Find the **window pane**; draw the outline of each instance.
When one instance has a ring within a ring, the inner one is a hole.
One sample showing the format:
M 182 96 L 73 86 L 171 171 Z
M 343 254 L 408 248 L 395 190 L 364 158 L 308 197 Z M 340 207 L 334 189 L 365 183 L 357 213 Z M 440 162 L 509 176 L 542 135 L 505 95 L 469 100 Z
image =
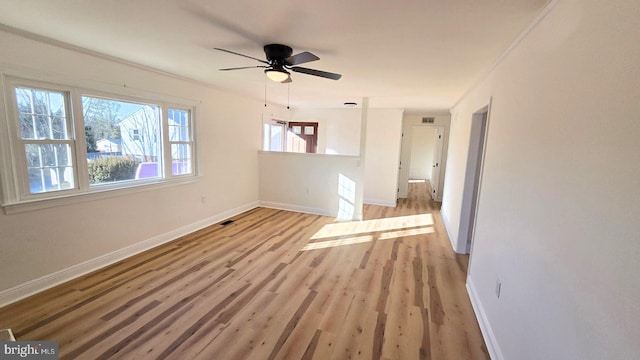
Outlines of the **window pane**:
M 16 88 L 15 90 L 16 96 L 16 100 L 19 113 L 32 113 L 31 108 L 31 93 L 29 89 L 21 88 Z
M 24 139 L 33 139 L 35 138 L 34 129 L 34 119 L 32 115 L 25 114 L 21 114 L 19 115 L 20 123 L 21 137 Z
M 159 160 L 161 140 L 159 108 L 155 106 L 144 105 L 143 107 L 131 114 L 118 123 L 120 129 L 120 133 L 124 135 L 122 139 L 122 155 L 128 157 L 146 162 L 156 162 Z
M 263 150 L 265 151 L 269 151 L 270 149 L 270 126 L 272 125 L 267 124 L 263 124 Z
M 48 114 L 48 103 L 46 93 L 46 91 L 38 90 L 31 90 L 32 103 L 33 109 L 33 113 L 37 114 L 41 114 L 45 115 Z
M 82 100 L 90 184 L 94 185 L 151 178 L 158 178 L 162 176 L 160 163 L 161 157 L 161 135 L 160 115 L 159 106 L 86 96 L 82 96 Z
M 175 175 L 189 174 L 192 173 L 191 164 L 191 144 L 171 144 L 172 162 L 172 174 Z
M 169 140 L 173 142 L 174 141 L 189 141 L 189 131 L 188 127 L 169 125 Z
M 51 132 L 51 126 L 49 122 L 50 117 L 42 115 L 35 115 L 35 133 L 36 131 L 35 138 L 38 139 L 53 139 Z
M 71 147 L 67 144 L 25 144 L 25 150 L 27 157 L 27 162 L 29 167 L 62 166 L 71 166 Z
M 82 99 L 84 123 L 85 123 L 85 135 L 87 147 L 87 153 L 122 153 L 122 147 L 121 122 L 132 114 L 142 109 L 144 105 L 99 98 L 83 96 Z M 134 129 L 130 126 L 125 126 L 128 132 Z
M 51 128 L 52 132 L 51 135 L 53 139 L 66 139 L 67 130 L 66 127 L 66 118 L 57 116 L 53 116 L 55 117 L 51 117 Z
M 172 109 L 168 109 L 169 138 L 170 141 L 190 141 L 189 120 L 189 111 L 184 110 Z
M 23 139 L 69 139 L 70 137 L 67 127 L 68 121 L 65 108 L 65 94 L 61 92 L 56 92 L 36 89 L 24 88 L 16 88 L 15 90 L 17 107 L 20 124 L 21 135 Z
M 274 151 L 282 151 L 283 147 L 283 129 L 282 125 L 271 125 L 271 129 L 270 146 L 269 150 Z
M 56 116 L 66 117 L 64 96 L 62 93 L 54 92 L 48 92 L 49 100 L 49 110 L 48 114 Z
M 67 144 L 27 144 L 25 147 L 29 177 L 29 187 L 31 193 L 36 193 L 63 190 L 72 188 L 75 186 L 73 173 L 71 147 Z

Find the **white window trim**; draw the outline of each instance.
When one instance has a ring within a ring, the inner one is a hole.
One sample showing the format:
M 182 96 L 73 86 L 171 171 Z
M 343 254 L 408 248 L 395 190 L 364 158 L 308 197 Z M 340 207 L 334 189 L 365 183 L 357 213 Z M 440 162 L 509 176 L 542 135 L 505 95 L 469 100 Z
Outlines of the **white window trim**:
M 5 214 L 11 214 L 107 198 L 197 182 L 201 180 L 198 151 L 199 145 L 196 127 L 198 110 L 196 101 L 167 97 L 138 90 L 128 91 L 125 87 L 116 93 L 111 85 L 109 92 L 99 89 L 106 87 L 98 84 L 89 87 L 66 84 L 57 80 L 34 80 L 22 73 L 16 74 L 0 72 L 1 90 L 4 95 L 0 100 L 0 117 L 4 117 L 4 121 L 0 121 L 0 197 Z M 163 158 L 165 162 L 167 155 L 171 160 L 170 143 L 167 134 L 167 108 L 188 110 L 190 114 L 190 124 L 192 152 L 192 170 L 191 174 L 172 175 L 171 168 L 163 167 L 164 173 L 162 178 L 146 180 L 125 181 L 114 184 L 89 185 L 86 163 L 78 160 L 78 155 L 85 155 L 84 119 L 82 117 L 82 103 L 80 99 L 83 95 L 157 105 L 161 110 L 161 117 Z M 73 151 L 75 160 L 73 165 L 76 184 L 74 189 L 34 194 L 29 193 L 24 184 L 23 164 L 19 163 L 23 157 L 18 149 L 22 145 L 17 129 L 15 102 L 15 86 L 34 87 L 67 92 L 69 97 L 70 124 L 75 144 Z
M 171 145 L 174 144 L 185 144 L 190 145 L 191 149 L 192 163 L 191 173 L 174 175 L 172 173 L 172 167 L 168 166 L 166 169 L 171 173 L 171 177 L 175 178 L 182 177 L 190 177 L 196 174 L 195 167 L 196 169 L 196 162 L 194 157 L 196 153 L 195 149 L 196 143 L 195 138 L 196 134 L 194 128 L 194 120 L 193 122 L 195 108 L 182 106 L 171 104 L 170 109 L 186 111 L 189 115 L 188 121 L 189 137 L 190 141 L 171 141 L 168 121 L 163 122 L 163 131 L 168 134 L 167 138 L 168 150 L 164 152 L 164 159 L 166 164 L 172 164 L 173 158 L 172 160 Z M 168 119 L 168 113 L 169 107 L 162 108 L 164 118 Z

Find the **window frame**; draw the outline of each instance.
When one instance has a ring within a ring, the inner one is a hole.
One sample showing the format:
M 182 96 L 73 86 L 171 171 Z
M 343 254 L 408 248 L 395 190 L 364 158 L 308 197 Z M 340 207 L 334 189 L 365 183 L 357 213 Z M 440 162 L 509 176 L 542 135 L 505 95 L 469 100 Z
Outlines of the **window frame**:
M 166 166 L 165 168 L 169 173 L 172 178 L 179 177 L 186 177 L 195 175 L 195 137 L 193 117 L 194 117 L 194 109 L 183 106 L 174 105 L 162 109 L 163 117 L 168 120 L 162 123 L 167 140 L 168 150 L 169 151 L 163 152 L 165 164 L 171 164 L 171 166 Z M 180 145 L 189 145 L 191 152 L 190 151 L 191 159 L 191 169 L 190 173 L 174 175 L 172 169 L 173 159 L 171 146 L 175 144 Z M 168 114 L 170 110 L 186 111 L 188 115 L 187 123 L 188 133 L 188 140 L 186 141 L 180 140 L 172 141 Z
M 263 119 L 262 134 L 263 132 L 262 141 L 262 151 L 279 152 L 286 152 L 287 146 L 287 134 L 288 122 L 277 118 L 266 117 Z M 271 130 L 272 126 L 279 126 L 281 129 L 282 139 L 281 143 L 280 150 L 271 150 Z M 265 139 L 269 138 L 269 144 L 265 143 Z M 268 134 L 266 130 L 268 126 Z
M 75 193 L 79 186 L 77 163 L 77 137 L 74 118 L 73 105 L 71 99 L 72 88 L 67 86 L 55 86 L 51 84 L 23 79 L 11 78 L 5 88 L 11 88 L 11 98 L 8 104 L 8 117 L 7 121 L 9 129 L 10 144 L 13 144 L 12 151 L 14 155 L 12 159 L 15 171 L 14 179 L 18 192 L 17 197 L 21 199 L 31 200 L 49 197 L 51 193 L 55 193 L 63 195 Z M 23 139 L 20 128 L 19 121 L 20 115 L 17 103 L 16 89 L 21 87 L 51 92 L 58 92 L 64 95 L 65 112 L 68 114 L 65 118 L 68 139 Z M 73 171 L 74 186 L 68 189 L 54 191 L 50 192 L 44 191 L 40 193 L 31 193 L 28 161 L 25 149 L 26 144 L 42 145 L 51 144 L 64 144 L 69 145 L 71 152 L 71 164 Z M 22 163 L 18 164 L 19 159 Z
M 133 96 L 127 91 L 103 91 L 97 86 L 92 87 L 68 85 L 57 81 L 43 81 L 2 73 L 2 90 L 5 96 L 0 101 L 0 108 L 4 104 L 5 123 L 0 125 L 1 154 L 0 161 L 0 178 L 2 193 L 2 205 L 6 214 L 15 213 L 71 203 L 85 200 L 77 198 L 97 199 L 128 193 L 195 181 L 199 177 L 196 124 L 197 105 L 196 101 L 177 100 L 138 91 Z M 84 96 L 94 97 L 111 100 L 158 106 L 160 121 L 159 131 L 161 155 L 158 162 L 161 169 L 159 178 L 129 180 L 104 184 L 90 184 L 89 180 L 82 98 Z M 17 102 L 16 89 L 22 87 L 63 93 L 65 97 L 66 125 L 69 139 L 58 140 L 51 139 L 41 140 L 22 139 Z M 74 186 L 69 189 L 31 193 L 25 146 L 25 142 L 30 143 L 57 143 L 62 141 L 70 144 L 71 150 Z M 187 174 L 173 175 L 171 168 L 171 144 L 168 131 L 168 109 L 188 110 L 191 153 L 191 172 Z

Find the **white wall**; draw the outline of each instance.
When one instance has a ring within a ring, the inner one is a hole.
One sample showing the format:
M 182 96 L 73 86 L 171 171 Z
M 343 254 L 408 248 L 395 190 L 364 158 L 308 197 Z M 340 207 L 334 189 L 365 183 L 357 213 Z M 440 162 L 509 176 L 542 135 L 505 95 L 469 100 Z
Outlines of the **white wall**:
M 398 179 L 398 168 L 400 153 L 403 109 L 368 109 L 367 116 L 365 152 L 364 187 L 364 203 L 396 207 Z
M 442 157 L 441 161 L 438 192 L 436 195 L 436 199 L 442 200 L 443 193 L 445 174 L 447 170 L 449 139 L 449 130 L 451 122 L 450 114 L 413 113 L 405 113 L 403 119 L 403 131 L 401 151 L 401 159 L 402 165 L 399 171 L 399 176 L 398 185 L 399 189 L 398 196 L 405 199 L 408 195 L 408 183 L 411 164 L 411 160 L 412 138 L 413 130 L 422 126 L 422 117 L 434 117 L 434 121 L 433 126 L 442 126 L 444 130 Z
M 409 174 L 410 178 L 431 180 L 434 152 L 434 148 L 436 143 L 437 129 L 432 127 L 423 127 L 419 126 L 412 129 L 411 156 L 409 166 L 410 167 Z
M 317 152 L 320 154 L 359 156 L 360 140 L 361 108 L 352 108 L 350 109 L 292 109 L 288 117 L 287 121 L 318 122 L 318 147 Z
M 0 304 L 65 279 L 153 243 L 164 241 L 256 205 L 258 200 L 258 160 L 263 102 L 238 97 L 228 93 L 130 66 L 0 32 L 0 69 L 4 72 L 16 73 L 39 79 L 52 79 L 88 87 L 98 87 L 103 90 L 130 93 L 148 93 L 199 101 L 196 117 L 198 136 L 200 175 L 195 182 L 98 200 L 9 215 L 0 214 Z M 0 120 L 5 122 L 6 110 L 0 108 Z
M 518 45 L 453 109 L 448 167 L 442 212 L 446 227 L 451 232 L 457 230 L 472 113 L 486 105 L 492 96 L 485 160 L 467 285 L 489 348 L 495 359 L 640 359 L 640 279 L 638 275 L 640 250 L 640 181 L 640 69 L 637 64 L 640 57 L 640 7 L 636 0 L 562 0 L 552 2 L 549 11 Z M 502 282 L 500 299 L 495 294 L 497 278 Z
M 311 154 L 276 152 L 261 152 L 259 156 L 259 192 L 260 202 L 262 206 L 323 215 L 358 220 L 362 219 L 362 169 L 359 157 L 316 154 Z

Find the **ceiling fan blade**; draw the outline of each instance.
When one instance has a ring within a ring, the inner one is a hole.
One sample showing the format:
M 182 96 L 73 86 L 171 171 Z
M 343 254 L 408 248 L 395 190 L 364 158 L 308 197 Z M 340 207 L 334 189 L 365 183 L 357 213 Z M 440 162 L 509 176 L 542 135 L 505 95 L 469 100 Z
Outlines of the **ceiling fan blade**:
M 242 54 L 228 50 L 220 48 L 212 48 L 219 51 L 225 52 L 236 55 L 251 59 L 258 61 L 262 63 L 269 64 L 267 61 L 250 56 Z
M 291 69 L 292 71 L 321 77 L 329 79 L 336 80 L 340 79 L 342 75 L 341 74 L 333 73 L 328 72 L 319 70 L 312 69 L 300 67 L 292 67 Z
M 286 65 L 290 66 L 295 65 L 297 65 L 313 61 L 319 60 L 319 57 L 309 52 L 303 52 L 289 57 L 284 60 Z
M 236 70 L 254 68 L 268 68 L 268 66 L 263 66 L 258 65 L 254 66 L 236 67 L 231 68 L 227 68 L 219 69 L 221 71 L 225 71 Z

